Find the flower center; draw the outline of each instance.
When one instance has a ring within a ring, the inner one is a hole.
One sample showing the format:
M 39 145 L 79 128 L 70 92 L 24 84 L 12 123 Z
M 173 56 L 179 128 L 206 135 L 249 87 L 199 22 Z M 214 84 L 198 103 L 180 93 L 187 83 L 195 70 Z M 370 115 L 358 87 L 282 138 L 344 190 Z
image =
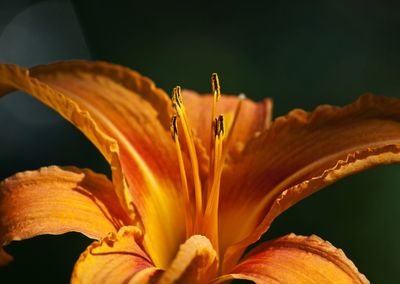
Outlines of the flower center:
M 213 73 L 211 77 L 211 81 L 213 96 L 210 123 L 211 138 L 209 152 L 209 168 L 207 182 L 202 186 L 199 170 L 199 165 L 195 145 L 195 141 L 189 123 L 185 107 L 183 103 L 181 87 L 175 87 L 172 94 L 172 102 L 176 113 L 171 120 L 171 135 L 175 143 L 180 171 L 182 187 L 182 193 L 185 211 L 186 235 L 187 238 L 196 234 L 200 234 L 208 236 L 218 254 L 218 209 L 220 192 L 221 178 L 224 162 L 227 155 L 230 143 L 230 138 L 236 124 L 236 120 L 244 97 L 239 97 L 233 119 L 228 130 L 225 124 L 223 115 L 216 115 L 217 107 L 217 103 L 221 97 L 219 80 L 217 74 Z M 178 133 L 178 129 L 182 130 L 190 161 L 190 167 L 185 166 L 184 158 Z M 190 193 L 189 189 L 187 171 L 191 171 L 193 181 L 194 195 Z

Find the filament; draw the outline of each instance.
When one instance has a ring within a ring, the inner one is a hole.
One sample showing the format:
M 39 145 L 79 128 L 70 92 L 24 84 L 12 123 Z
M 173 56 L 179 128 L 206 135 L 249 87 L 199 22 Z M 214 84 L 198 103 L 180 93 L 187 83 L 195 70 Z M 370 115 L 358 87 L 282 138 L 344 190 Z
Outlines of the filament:
M 172 100 L 177 114 L 181 122 L 184 135 L 188 149 L 191 162 L 192 170 L 195 192 L 195 202 L 196 216 L 202 216 L 203 213 L 202 196 L 201 184 L 199 172 L 199 168 L 196 150 L 195 148 L 194 141 L 189 125 L 185 109 L 182 98 L 181 92 L 181 88 L 178 86 L 174 88 Z
M 190 199 L 188 186 L 185 167 L 179 140 L 178 136 L 177 117 L 173 116 L 171 120 L 171 134 L 173 139 L 175 143 L 179 166 L 181 178 L 182 187 L 183 191 L 183 199 L 185 211 L 186 237 L 188 238 L 192 235 L 193 231 L 192 212 Z

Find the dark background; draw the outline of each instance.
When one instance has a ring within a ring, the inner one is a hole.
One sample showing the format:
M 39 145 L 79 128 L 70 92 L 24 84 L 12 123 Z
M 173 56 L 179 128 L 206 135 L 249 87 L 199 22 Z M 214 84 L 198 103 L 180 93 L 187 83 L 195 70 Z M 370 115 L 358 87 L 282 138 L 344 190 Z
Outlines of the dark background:
M 189 3 L 189 1 L 55 1 L 0 1 L 0 61 L 28 66 L 64 59 L 80 58 L 104 60 L 128 66 L 150 77 L 161 87 L 168 91 L 177 84 L 203 92 L 209 91 L 209 77 L 211 72 L 218 72 L 224 93 L 243 93 L 256 100 L 267 96 L 274 98 L 274 116 L 282 115 L 297 107 L 311 110 L 323 103 L 342 105 L 352 102 L 364 92 L 400 97 L 399 69 L 400 65 L 400 4 L 396 1 L 339 0 L 317 1 L 207 1 Z M 393 164 L 347 178 L 303 201 L 279 217 L 264 238 L 269 239 L 292 232 L 305 235 L 316 234 L 344 250 L 362 272 L 374 283 L 394 283 L 398 281 L 398 270 L 400 263 L 399 225 L 400 167 Z M 80 133 L 54 113 L 24 94 L 17 93 L 0 100 L 0 179 L 18 172 L 52 164 L 88 167 L 100 172 L 109 173 L 107 164 L 97 151 Z M 0 280 L 7 283 L 68 283 L 74 261 L 91 241 L 77 234 L 71 233 L 61 236 L 43 236 L 9 245 L 6 249 L 15 256 L 15 262 L 4 268 L 0 268 Z

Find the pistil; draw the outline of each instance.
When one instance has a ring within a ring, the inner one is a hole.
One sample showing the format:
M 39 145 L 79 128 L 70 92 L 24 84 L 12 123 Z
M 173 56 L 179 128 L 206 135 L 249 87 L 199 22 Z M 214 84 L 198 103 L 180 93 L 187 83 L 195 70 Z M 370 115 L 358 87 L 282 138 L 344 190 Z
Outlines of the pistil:
M 213 145 L 215 144 L 215 134 L 216 124 L 215 122 L 217 118 L 216 117 L 216 105 L 219 100 L 221 95 L 220 91 L 220 87 L 219 80 L 217 73 L 213 73 L 211 76 L 211 84 L 213 95 L 213 99 L 211 115 L 211 127 L 210 129 L 211 133 L 210 138 L 210 142 L 209 157 L 210 157 L 209 166 L 210 172 L 209 170 L 208 184 L 207 193 L 207 197 L 209 197 L 211 193 L 213 180 L 214 180 L 214 167 L 215 169 L 214 160 L 214 152 L 215 150 Z
M 234 140 L 233 135 L 234 132 L 235 134 L 235 130 L 237 123 L 240 111 L 241 111 L 243 101 L 247 98 L 244 94 L 240 94 L 238 97 L 238 102 L 234 113 L 233 120 L 231 124 L 225 139 L 224 147 L 221 160 L 222 159 L 224 161 L 228 153 L 228 149 L 230 149 L 232 141 Z

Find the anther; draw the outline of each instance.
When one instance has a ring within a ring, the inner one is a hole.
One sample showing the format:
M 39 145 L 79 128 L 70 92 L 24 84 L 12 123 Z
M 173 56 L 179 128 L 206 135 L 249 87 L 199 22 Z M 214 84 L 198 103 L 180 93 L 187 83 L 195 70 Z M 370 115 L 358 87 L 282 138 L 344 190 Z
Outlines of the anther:
M 222 137 L 225 131 L 223 115 L 219 115 L 218 118 L 215 119 L 215 136 L 219 136 L 217 137 L 221 138 L 221 135 Z
M 216 96 L 217 101 L 218 101 L 221 95 L 220 91 L 220 87 L 219 80 L 217 73 L 213 73 L 211 77 L 212 86 L 212 90 L 215 97 Z
M 173 115 L 171 119 L 170 126 L 171 136 L 174 141 L 176 140 L 178 133 L 177 121 L 177 117 L 175 114 L 174 117 Z
M 176 86 L 173 90 L 172 95 L 172 99 L 173 105 L 176 109 L 176 107 L 181 107 L 183 103 L 182 97 L 182 93 L 181 88 L 180 86 Z

